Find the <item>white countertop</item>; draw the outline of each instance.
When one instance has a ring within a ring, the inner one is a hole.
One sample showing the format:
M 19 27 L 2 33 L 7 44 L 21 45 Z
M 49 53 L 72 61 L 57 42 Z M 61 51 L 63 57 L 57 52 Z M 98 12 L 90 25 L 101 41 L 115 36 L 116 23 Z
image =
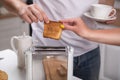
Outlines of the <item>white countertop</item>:
M 25 70 L 22 70 L 17 67 L 17 56 L 15 52 L 9 49 L 5 49 L 7 50 L 0 51 L 0 58 L 5 58 L 1 60 L 0 61 L 0 70 L 1 70 L 5 71 L 8 75 L 8 80 L 25 80 L 25 75 L 26 77 Z M 73 80 L 82 80 L 80 79 L 75 78 L 77 77 L 73 77 Z
M 0 60 L 0 70 L 1 70 L 5 71 L 8 75 L 8 80 L 25 80 L 25 70 L 22 70 L 18 69 L 17 64 L 17 57 L 15 53 L 13 53 L 15 52 L 9 49 L 1 51 L 0 52 L 0 58 L 5 58 L 2 60 Z

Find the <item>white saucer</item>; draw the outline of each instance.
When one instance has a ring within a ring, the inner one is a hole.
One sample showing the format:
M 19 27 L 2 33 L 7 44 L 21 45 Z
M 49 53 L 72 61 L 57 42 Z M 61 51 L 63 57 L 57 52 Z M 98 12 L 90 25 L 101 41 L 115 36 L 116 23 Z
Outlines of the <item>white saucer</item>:
M 115 17 L 105 19 L 101 18 L 98 18 L 91 16 L 89 12 L 85 12 L 87 13 L 84 13 L 84 17 L 85 16 L 94 20 L 100 22 L 105 22 L 111 20 L 115 20 L 117 18 Z

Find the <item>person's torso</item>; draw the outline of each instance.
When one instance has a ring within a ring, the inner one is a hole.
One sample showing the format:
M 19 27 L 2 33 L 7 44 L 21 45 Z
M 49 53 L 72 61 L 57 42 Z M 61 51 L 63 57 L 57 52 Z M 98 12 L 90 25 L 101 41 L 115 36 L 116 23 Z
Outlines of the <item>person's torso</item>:
M 84 13 L 90 9 L 90 5 L 98 2 L 96 1 L 98 0 L 33 0 L 34 2 L 34 3 L 38 4 L 41 9 L 43 9 L 43 10 L 47 15 L 50 20 L 52 20 L 57 21 L 62 19 L 78 17 L 82 17 L 84 21 L 89 27 L 93 28 L 97 27 L 96 26 L 92 20 L 87 18 L 83 16 L 83 12 Z M 80 54 L 84 53 L 93 49 L 97 47 L 96 43 L 86 40 L 77 35 L 71 31 L 66 30 L 65 29 L 62 33 L 61 39 L 60 40 L 56 40 L 45 38 L 43 38 L 43 30 L 44 28 L 43 23 L 39 22 L 40 23 L 34 23 L 32 24 L 33 32 L 33 38 L 37 39 L 40 42 L 37 44 L 41 45 L 50 46 L 70 46 L 74 47 L 75 51 L 76 56 L 77 55 L 81 55 Z

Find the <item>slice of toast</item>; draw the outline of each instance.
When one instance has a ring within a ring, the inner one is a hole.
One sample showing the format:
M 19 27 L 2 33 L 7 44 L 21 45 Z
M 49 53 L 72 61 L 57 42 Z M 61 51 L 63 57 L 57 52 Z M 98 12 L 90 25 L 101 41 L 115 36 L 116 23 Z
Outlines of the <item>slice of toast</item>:
M 43 65 L 45 72 L 46 80 L 63 80 L 67 80 L 67 66 L 65 70 L 64 65 L 66 66 L 67 65 L 67 61 L 61 60 L 54 57 L 50 57 L 52 58 L 44 58 L 43 61 Z M 63 66 L 63 67 L 62 68 L 62 66 Z M 48 78 L 49 78 L 50 79 L 48 79 Z
M 45 23 L 44 25 L 44 29 L 43 36 L 45 38 L 49 38 L 56 39 L 56 40 L 60 39 L 62 31 L 61 25 L 62 26 L 64 25 L 60 22 L 50 21 L 49 23 Z
M 8 80 L 8 74 L 5 72 L 1 70 L 0 71 L 0 80 Z

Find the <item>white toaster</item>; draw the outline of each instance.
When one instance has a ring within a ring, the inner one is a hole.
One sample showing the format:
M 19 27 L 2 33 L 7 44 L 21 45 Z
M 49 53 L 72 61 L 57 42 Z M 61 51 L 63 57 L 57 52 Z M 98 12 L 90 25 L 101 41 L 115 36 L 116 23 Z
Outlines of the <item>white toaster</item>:
M 67 60 L 67 76 L 66 80 L 73 80 L 73 55 L 74 49 L 72 47 L 66 46 L 33 46 L 35 47 L 31 47 L 29 50 L 25 51 L 25 60 L 26 76 L 26 80 L 47 80 L 46 78 L 44 69 L 43 64 L 43 58 L 58 57 L 56 58 L 65 59 Z M 53 68 L 52 66 L 51 69 Z

